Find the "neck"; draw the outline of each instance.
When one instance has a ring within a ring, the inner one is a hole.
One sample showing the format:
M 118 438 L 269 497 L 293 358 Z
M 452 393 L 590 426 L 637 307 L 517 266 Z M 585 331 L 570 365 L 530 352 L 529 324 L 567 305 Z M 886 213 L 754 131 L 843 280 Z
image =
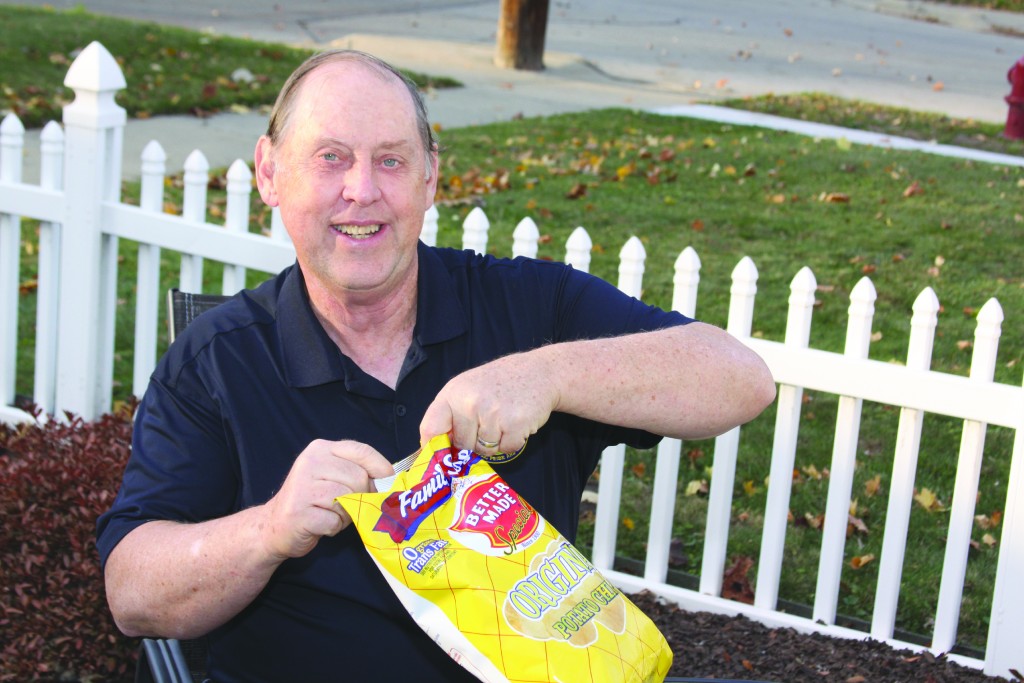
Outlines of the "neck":
M 416 293 L 416 268 L 399 287 L 383 296 L 364 293 L 341 292 L 337 293 L 306 283 L 313 311 L 329 336 L 343 353 L 351 359 L 365 372 L 393 389 L 397 386 L 397 380 L 411 341 L 416 319 L 417 298 Z

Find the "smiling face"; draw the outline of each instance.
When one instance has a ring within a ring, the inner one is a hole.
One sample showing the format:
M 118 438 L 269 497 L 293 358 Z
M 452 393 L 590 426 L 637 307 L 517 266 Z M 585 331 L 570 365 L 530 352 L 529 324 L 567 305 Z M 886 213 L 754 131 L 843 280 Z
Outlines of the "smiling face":
M 433 202 L 437 175 L 437 154 L 426 151 L 417 124 L 415 107 L 407 87 L 394 76 L 357 61 L 335 61 L 318 66 L 301 82 L 286 128 L 275 145 L 264 135 L 256 148 L 256 175 L 260 194 L 267 205 L 280 207 L 282 220 L 296 248 L 297 258 L 314 301 L 373 303 L 415 289 L 417 244 L 425 212 Z

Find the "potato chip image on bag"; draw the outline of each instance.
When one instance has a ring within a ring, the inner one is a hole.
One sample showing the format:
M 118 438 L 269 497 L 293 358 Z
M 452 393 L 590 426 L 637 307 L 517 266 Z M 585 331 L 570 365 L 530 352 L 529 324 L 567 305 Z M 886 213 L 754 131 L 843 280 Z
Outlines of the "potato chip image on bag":
M 587 558 L 553 528 L 493 470 L 490 464 L 471 451 L 453 449 L 447 435 L 440 435 L 424 446 L 410 470 L 398 474 L 387 492 L 344 495 L 336 499 L 350 515 L 367 549 L 398 597 L 420 627 L 455 660 L 481 680 L 491 683 L 662 681 L 670 668 L 673 653 L 657 627 L 589 562 Z

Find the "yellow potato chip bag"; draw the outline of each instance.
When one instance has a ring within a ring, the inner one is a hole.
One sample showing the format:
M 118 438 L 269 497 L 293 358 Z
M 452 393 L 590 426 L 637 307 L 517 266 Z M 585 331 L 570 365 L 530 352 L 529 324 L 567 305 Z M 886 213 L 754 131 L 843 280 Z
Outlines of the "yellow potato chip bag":
M 591 565 L 590 561 L 554 529 L 483 460 L 471 451 L 453 449 L 446 434 L 431 439 L 408 471 L 398 474 L 388 492 L 346 495 L 337 499 L 351 517 L 369 552 L 401 601 L 422 629 L 455 660 L 481 680 L 491 683 L 552 681 L 575 682 L 662 681 L 670 668 L 673 654 L 657 626 Z

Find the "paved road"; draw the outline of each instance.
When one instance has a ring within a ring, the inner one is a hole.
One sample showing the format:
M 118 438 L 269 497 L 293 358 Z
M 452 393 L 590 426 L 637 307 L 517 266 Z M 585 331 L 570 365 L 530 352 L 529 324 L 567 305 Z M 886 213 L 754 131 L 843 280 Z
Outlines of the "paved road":
M 458 78 L 467 87 L 433 93 L 428 103 L 432 118 L 444 128 L 607 106 L 652 108 L 766 93 L 815 91 L 1002 124 L 1006 119 L 1007 70 L 1024 52 L 1024 15 L 961 8 L 909 0 L 723 0 L 713 3 L 691 0 L 551 0 L 544 73 L 499 70 L 492 63 L 498 11 L 498 0 L 221 0 L 214 2 L 191 0 L 0 0 L 0 4 L 82 6 L 95 12 L 265 40 L 321 47 L 341 45 L 367 50 L 403 67 Z M 224 115 L 203 121 L 182 117 L 163 117 L 130 124 L 125 136 L 126 169 L 129 174 L 144 143 L 156 138 L 167 148 L 169 171 L 181 164 L 191 149 L 201 148 L 215 167 L 250 156 L 254 141 L 265 126 L 264 114 Z
M 989 121 L 1005 121 L 1006 70 L 1024 53 L 1024 20 L 1018 15 L 899 0 L 727 0 L 711 3 L 700 0 L 552 0 L 547 43 L 548 52 L 579 58 L 620 85 L 669 94 L 690 100 L 770 92 L 817 91 Z M 282 42 L 327 46 L 353 35 L 394 38 L 394 51 L 416 64 L 415 40 L 432 47 L 438 41 L 489 51 L 493 47 L 498 11 L 497 0 L 288 0 L 174 0 L 42 0 L 29 4 L 84 7 L 96 12 Z M 558 65 L 566 60 L 550 57 Z

